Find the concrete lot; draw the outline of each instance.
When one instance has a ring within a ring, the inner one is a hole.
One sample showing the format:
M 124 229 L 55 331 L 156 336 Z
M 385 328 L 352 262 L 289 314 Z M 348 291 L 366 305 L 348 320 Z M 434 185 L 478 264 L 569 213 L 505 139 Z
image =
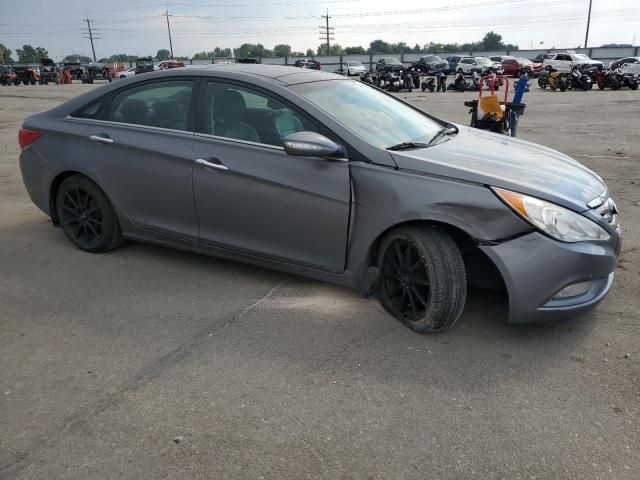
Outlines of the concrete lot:
M 637 479 L 640 468 L 640 249 L 640 91 L 550 92 L 532 88 L 519 136 L 562 150 L 597 171 L 605 179 L 622 212 L 625 242 L 614 288 L 597 310 L 587 316 L 560 324 L 514 328 L 505 325 L 505 297 L 473 291 L 462 319 L 451 332 L 433 336 L 415 335 L 385 313 L 377 302 L 326 284 L 220 260 L 134 243 L 102 256 L 83 253 L 75 248 L 27 198 L 18 168 L 17 129 L 28 113 L 53 107 L 93 86 L 0 87 L 0 479 L 222 478 L 449 479 Z M 400 95 L 449 120 L 467 123 L 468 115 L 462 101 L 474 93 L 414 93 Z

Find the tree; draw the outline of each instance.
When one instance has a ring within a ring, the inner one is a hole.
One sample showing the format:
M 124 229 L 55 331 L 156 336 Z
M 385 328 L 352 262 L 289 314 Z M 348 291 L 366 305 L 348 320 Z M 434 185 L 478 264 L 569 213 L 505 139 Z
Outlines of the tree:
M 286 44 L 279 44 L 274 46 L 273 52 L 276 57 L 286 57 L 291 56 L 291 46 L 290 46 Z
M 161 61 L 167 60 L 170 59 L 170 51 L 166 49 L 159 49 L 156 54 L 156 58 Z
M 12 57 L 11 58 L 12 52 L 12 50 L 8 49 L 5 45 L 1 44 L 0 45 L 0 64 L 7 64 L 14 63 L 14 61 Z
M 326 43 L 321 43 L 317 48 L 317 54 L 320 55 L 340 55 L 344 52 L 341 46 L 337 44 L 331 44 L 329 50 L 327 50 L 327 46 Z
M 314 52 L 312 49 L 308 48 L 306 51 L 306 52 L 305 56 L 312 57 L 316 54 Z
M 500 50 L 504 45 L 502 41 L 502 36 L 492 31 L 486 33 L 479 45 L 480 48 L 484 50 Z
M 345 47 L 343 51 L 343 53 L 348 55 L 351 54 L 365 54 L 366 50 L 361 46 L 354 46 L 352 47 Z
M 62 59 L 62 63 L 87 63 L 91 62 L 91 58 L 83 55 L 78 55 L 77 53 L 73 53 L 70 55 L 68 55 Z M 125 60 L 113 59 L 119 55 L 112 55 L 108 58 L 110 62 L 117 61 L 123 61 Z M 129 56 L 123 53 L 122 52 L 120 55 Z
M 39 63 L 41 58 L 44 58 L 48 56 L 48 51 L 41 47 L 34 47 L 30 45 L 23 45 L 23 49 L 15 49 L 18 56 L 20 63 Z
M 391 46 L 390 44 L 382 40 L 378 39 L 371 42 L 369 48 L 369 52 L 372 53 L 392 53 Z

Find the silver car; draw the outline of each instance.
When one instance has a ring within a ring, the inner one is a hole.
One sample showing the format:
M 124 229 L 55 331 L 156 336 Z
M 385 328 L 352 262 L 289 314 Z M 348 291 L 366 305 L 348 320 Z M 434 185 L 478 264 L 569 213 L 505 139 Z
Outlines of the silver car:
M 509 295 L 509 322 L 522 323 L 581 313 L 595 306 L 610 289 L 620 247 L 618 213 L 601 178 L 576 161 L 546 147 L 442 121 L 382 91 L 339 75 L 283 66 L 238 64 L 199 69 L 175 69 L 142 75 L 99 87 L 51 110 L 28 117 L 20 133 L 22 177 L 33 202 L 59 225 L 73 244 L 86 252 L 102 252 L 117 247 L 126 239 L 157 243 L 260 265 L 331 282 L 358 290 L 365 296 L 377 295 L 388 312 L 417 332 L 433 332 L 449 328 L 463 312 L 468 285 L 501 285 Z

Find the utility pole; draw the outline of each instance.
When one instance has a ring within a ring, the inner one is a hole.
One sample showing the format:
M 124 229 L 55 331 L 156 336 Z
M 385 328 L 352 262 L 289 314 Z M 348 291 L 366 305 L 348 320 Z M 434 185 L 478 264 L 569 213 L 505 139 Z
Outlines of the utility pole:
M 90 39 L 92 51 L 93 59 L 94 62 L 97 61 L 95 51 L 94 45 L 94 41 L 101 38 L 93 35 L 99 34 L 97 29 L 91 27 L 92 20 L 87 17 L 83 20 L 87 23 L 87 28 L 83 32 L 85 36 L 82 38 L 86 38 Z
M 322 15 L 321 18 L 325 19 L 326 22 L 324 26 L 320 26 L 320 40 L 324 40 L 326 44 L 326 54 L 329 55 L 330 53 L 330 40 L 334 40 L 333 34 L 334 32 L 334 28 L 329 26 L 329 19 L 331 18 L 328 13 L 328 8 L 326 15 Z
M 168 10 L 168 6 L 167 5 L 166 12 L 162 15 L 166 17 L 166 18 L 168 33 L 170 48 L 171 59 L 175 58 L 174 57 L 173 51 L 171 34 L 169 17 L 170 17 Z
M 589 0 L 589 4 L 588 15 L 586 30 L 585 40 L 584 47 L 585 49 L 588 48 L 588 39 L 589 33 L 590 21 L 592 6 L 592 0 Z

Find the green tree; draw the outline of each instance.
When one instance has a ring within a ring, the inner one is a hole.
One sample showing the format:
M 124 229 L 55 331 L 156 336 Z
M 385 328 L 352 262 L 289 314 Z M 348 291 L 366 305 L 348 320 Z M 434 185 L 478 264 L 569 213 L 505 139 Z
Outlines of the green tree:
M 498 50 L 502 49 L 504 45 L 502 41 L 502 36 L 499 34 L 492 31 L 486 33 L 481 42 L 479 42 L 479 47 L 484 50 Z
M 326 43 L 321 43 L 317 48 L 317 54 L 320 55 L 340 55 L 344 52 L 343 51 L 342 47 L 338 44 L 331 44 L 329 49 L 327 51 L 327 47 Z
M 267 49 L 261 44 L 250 44 L 246 43 L 237 48 L 233 50 L 236 57 L 240 58 L 247 57 L 269 57 L 273 56 L 273 51 Z
M 291 46 L 286 44 L 277 44 L 279 45 L 275 45 L 273 50 L 274 56 L 279 57 L 286 57 L 291 56 Z
M 316 54 L 314 52 L 312 49 L 308 48 L 306 51 L 306 52 L 305 56 L 312 57 Z
M 345 47 L 343 53 L 348 55 L 353 54 L 365 54 L 366 50 L 361 46 L 354 46 L 350 47 Z
M 170 51 L 166 49 L 159 49 L 156 54 L 156 58 L 161 61 L 168 60 L 170 59 Z
M 14 63 L 14 61 L 12 57 L 11 58 L 12 52 L 12 50 L 8 49 L 5 45 L 1 44 L 0 45 L 0 64 L 7 64 Z
M 48 56 L 48 51 L 42 47 L 34 47 L 30 45 L 23 45 L 23 49 L 15 49 L 18 56 L 20 63 L 39 63 L 41 58 L 44 58 Z
M 392 49 L 390 44 L 380 39 L 378 39 L 371 42 L 369 48 L 369 53 L 392 53 Z
M 76 54 L 72 54 L 65 56 L 62 61 L 64 63 L 76 63 L 74 62 L 83 63 L 88 63 L 91 61 L 91 57 Z M 109 61 L 112 61 L 113 56 L 109 58 Z

